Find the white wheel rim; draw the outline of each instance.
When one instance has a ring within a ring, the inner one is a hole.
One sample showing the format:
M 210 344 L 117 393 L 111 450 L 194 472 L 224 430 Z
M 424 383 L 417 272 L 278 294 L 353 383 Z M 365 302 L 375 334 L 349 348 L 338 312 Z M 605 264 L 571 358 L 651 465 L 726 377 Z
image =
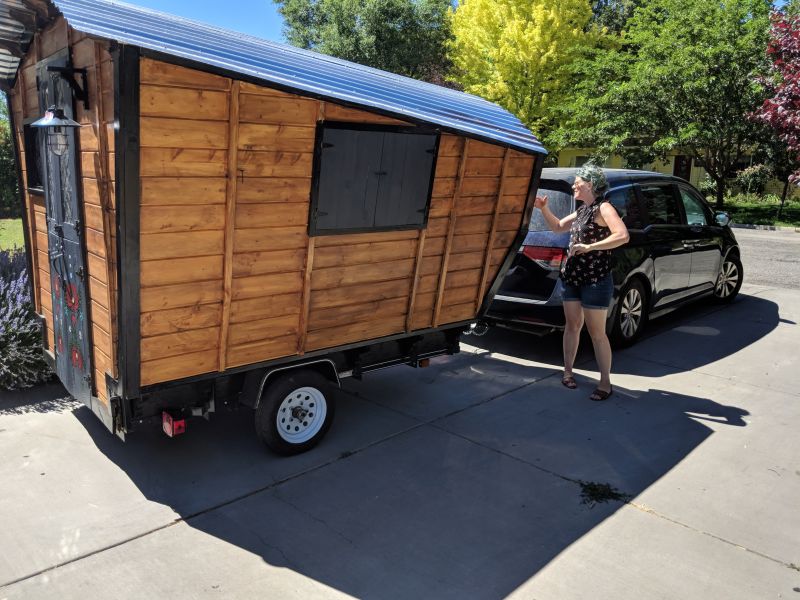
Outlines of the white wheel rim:
M 623 299 L 620 311 L 620 327 L 623 335 L 627 338 L 633 337 L 637 332 L 641 323 L 643 311 L 643 306 L 642 297 L 637 288 L 630 288 L 627 292 Z
M 300 444 L 310 440 L 322 429 L 327 413 L 327 404 L 324 394 L 315 387 L 302 387 L 294 390 L 284 398 L 277 411 L 276 422 L 277 430 L 282 439 L 291 444 Z
M 736 288 L 739 280 L 739 271 L 737 265 L 731 261 L 726 261 L 723 266 L 718 279 L 715 291 L 717 296 L 720 298 L 726 298 L 730 296 Z

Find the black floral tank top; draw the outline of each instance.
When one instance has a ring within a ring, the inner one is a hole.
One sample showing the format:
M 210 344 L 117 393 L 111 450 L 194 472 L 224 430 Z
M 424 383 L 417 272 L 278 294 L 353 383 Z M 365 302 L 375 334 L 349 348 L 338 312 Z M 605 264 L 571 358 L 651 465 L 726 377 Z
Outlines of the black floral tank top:
M 611 271 L 611 250 L 596 250 L 582 254 L 569 256 L 566 261 L 562 270 L 561 277 L 567 284 L 579 286 L 598 282 Z M 576 243 L 589 244 L 594 243 L 604 239 L 610 235 L 610 228 L 597 224 L 595 219 L 600 207 L 601 202 L 595 202 L 590 205 L 583 205 L 578 208 L 576 217 L 572 224 L 569 246 L 570 250 Z

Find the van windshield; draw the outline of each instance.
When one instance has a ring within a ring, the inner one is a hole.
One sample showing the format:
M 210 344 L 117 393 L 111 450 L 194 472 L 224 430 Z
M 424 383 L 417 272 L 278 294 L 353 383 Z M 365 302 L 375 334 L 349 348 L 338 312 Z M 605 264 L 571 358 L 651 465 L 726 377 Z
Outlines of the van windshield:
M 557 190 L 541 187 L 538 192 L 539 195 L 544 195 L 548 197 L 548 205 L 553 213 L 557 218 L 561 219 L 574 211 L 574 202 L 572 194 Z M 534 208 L 529 227 L 529 231 L 547 231 L 549 228 L 540 210 Z

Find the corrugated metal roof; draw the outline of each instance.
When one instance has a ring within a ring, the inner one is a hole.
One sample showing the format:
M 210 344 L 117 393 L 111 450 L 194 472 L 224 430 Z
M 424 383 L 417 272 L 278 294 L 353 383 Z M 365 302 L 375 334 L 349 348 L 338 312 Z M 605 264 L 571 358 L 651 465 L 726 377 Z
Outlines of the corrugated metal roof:
M 318 96 L 378 110 L 394 115 L 441 126 L 450 130 L 493 141 L 528 152 L 547 153 L 539 141 L 515 116 L 498 106 L 478 97 L 316 53 L 211 26 L 164 13 L 107 0 L 54 0 L 53 2 L 74 29 L 92 35 L 190 60 Z M 0 0 L 1 7 L 18 0 Z

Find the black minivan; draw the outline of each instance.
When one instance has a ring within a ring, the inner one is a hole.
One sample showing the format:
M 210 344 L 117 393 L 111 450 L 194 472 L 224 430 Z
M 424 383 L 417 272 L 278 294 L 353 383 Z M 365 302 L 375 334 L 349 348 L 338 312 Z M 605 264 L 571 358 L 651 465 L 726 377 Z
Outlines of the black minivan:
M 640 336 L 649 318 L 662 315 L 689 301 L 710 295 L 718 302 L 731 302 L 741 289 L 743 272 L 738 244 L 729 226 L 730 219 L 726 213 L 713 211 L 695 188 L 680 178 L 653 172 L 616 169 L 603 169 L 610 185 L 604 197 L 615 206 L 630 233 L 630 242 L 613 251 L 612 260 L 615 289 L 607 326 L 610 339 L 617 346 L 630 345 Z M 541 333 L 563 328 L 562 285 L 559 274 L 568 249 L 569 233 L 551 233 L 539 210 L 534 209 L 527 236 L 486 315 L 488 324 Z M 543 169 L 539 195 L 548 195 L 551 211 L 560 219 L 577 209 L 571 189 L 578 169 L 574 168 Z

